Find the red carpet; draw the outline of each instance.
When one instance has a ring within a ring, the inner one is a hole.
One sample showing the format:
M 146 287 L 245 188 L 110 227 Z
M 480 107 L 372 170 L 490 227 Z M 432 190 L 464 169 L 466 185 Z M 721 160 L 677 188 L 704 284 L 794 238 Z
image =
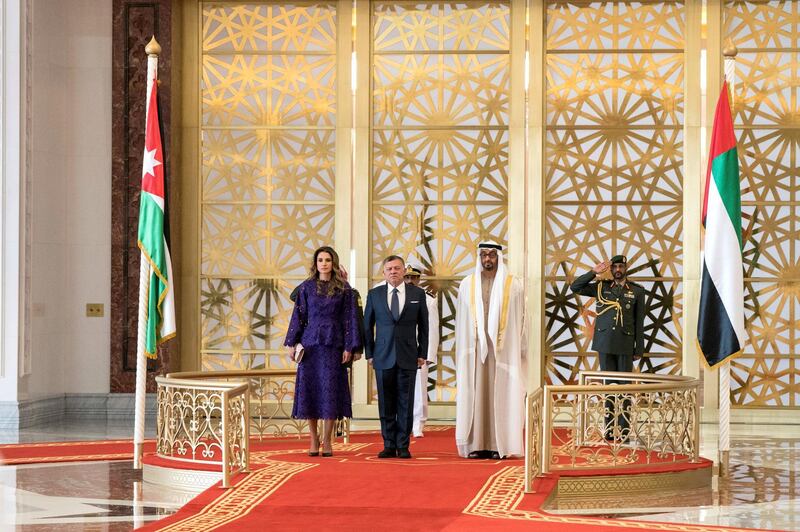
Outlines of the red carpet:
M 252 454 L 253 473 L 237 477 L 235 488 L 226 490 L 216 487 L 206 490 L 174 515 L 142 529 L 171 531 L 244 530 L 528 530 L 656 530 L 692 532 L 730 530 L 723 527 L 669 524 L 551 515 L 538 510 L 555 484 L 555 477 L 541 479 L 538 484 L 539 494 L 523 495 L 523 463 L 522 459 L 495 461 L 461 459 L 456 455 L 452 428 L 426 432 L 426 438 L 414 440 L 411 448 L 414 460 L 391 459 L 379 460 L 375 456 L 382 446 L 378 434 L 355 434 L 350 444 L 335 446 L 333 458 L 307 457 L 304 441 L 271 441 L 254 447 Z
M 133 460 L 133 445 L 132 440 L 106 440 L 104 441 L 87 441 L 10 444 L 0 445 L 0 465 L 10 465 L 55 462 L 113 460 Z M 146 440 L 143 448 L 146 453 L 155 451 L 155 440 Z

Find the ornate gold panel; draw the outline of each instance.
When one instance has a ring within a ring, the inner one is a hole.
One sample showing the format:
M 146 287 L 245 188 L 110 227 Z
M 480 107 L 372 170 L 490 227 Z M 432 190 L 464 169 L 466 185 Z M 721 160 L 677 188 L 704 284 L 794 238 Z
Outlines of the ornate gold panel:
M 798 34 L 798 26 L 800 19 L 800 4 L 791 0 L 747 1 L 725 1 L 725 6 L 723 26 L 723 40 L 729 37 L 740 50 L 755 49 L 796 48 L 800 42 Z
M 436 126 L 473 125 L 480 126 L 508 124 L 509 55 L 505 54 L 493 54 L 375 55 L 373 61 L 375 87 L 373 121 L 374 126 Z M 490 91 L 484 84 L 491 79 Z
M 203 200 L 208 202 L 240 201 L 242 197 L 252 201 L 282 200 L 333 201 L 334 192 L 335 134 L 333 130 L 280 130 L 251 129 L 247 130 L 205 130 L 203 138 Z
M 220 349 L 277 350 L 282 344 L 282 333 L 286 330 L 293 306 L 288 296 L 294 287 L 294 283 L 263 279 L 254 280 L 246 279 L 213 279 L 205 279 L 202 287 L 203 329 L 203 349 Z
M 235 127 L 265 125 L 300 126 L 335 126 L 335 56 L 299 55 L 295 56 L 233 55 L 206 55 L 203 61 L 203 79 L 202 122 L 204 126 Z
M 645 50 L 682 48 L 684 44 L 684 9 L 683 2 L 666 1 L 662 2 L 593 1 L 555 2 L 547 2 L 546 45 L 549 50 L 574 50 L 645 49 Z
M 333 209 L 328 205 L 264 204 L 205 204 L 203 211 L 203 240 L 202 273 L 206 275 L 289 276 L 303 276 L 307 271 L 310 257 L 319 245 L 331 242 L 333 234 Z
M 259 52 L 267 50 L 273 52 L 335 52 L 337 27 L 335 2 L 251 3 L 204 3 L 202 14 L 202 51 L 207 52 Z
M 510 46 L 510 5 L 506 2 L 425 2 L 373 2 L 373 48 L 375 52 L 409 52 L 493 50 L 509 51 Z
M 372 280 L 381 280 L 380 261 L 389 254 L 398 254 L 420 264 L 425 271 L 423 285 L 438 294 L 441 340 L 438 363 L 430 370 L 428 388 L 431 401 L 451 401 L 455 400 L 454 311 L 459 281 L 475 267 L 475 247 L 480 239 L 491 238 L 504 243 L 507 238 L 510 88 L 510 4 L 502 2 L 438 2 L 384 3 L 372 3 L 372 76 L 371 249 Z M 371 398 L 377 398 L 374 382 L 371 387 Z
M 680 2 L 547 2 L 546 9 L 545 95 L 544 238 L 544 323 L 545 381 L 556 384 L 575 384 L 580 370 L 597 369 L 598 360 L 591 348 L 594 314 L 593 300 L 572 295 L 568 283 L 600 261 L 622 252 L 628 256 L 630 276 L 647 288 L 648 313 L 645 319 L 646 356 L 637 362 L 640 371 L 679 373 L 682 348 L 683 205 L 684 41 L 684 5 Z
M 738 48 L 733 99 L 734 122 L 739 150 L 742 194 L 745 283 L 745 316 L 748 338 L 743 355 L 731 363 L 731 397 L 733 405 L 749 407 L 800 406 L 800 369 L 797 362 L 800 346 L 797 330 L 800 324 L 800 247 L 797 237 L 800 225 L 797 167 L 800 163 L 800 103 L 797 98 L 800 87 L 800 4 L 791 1 L 749 2 L 728 2 L 724 3 L 722 37 L 724 43 L 730 38 Z
M 202 368 L 212 370 L 287 367 L 281 346 L 292 309 L 289 293 L 306 275 L 313 249 L 333 242 L 334 224 L 337 17 L 335 3 L 239 3 L 201 4 L 200 96 L 201 157 L 200 188 L 200 313 Z

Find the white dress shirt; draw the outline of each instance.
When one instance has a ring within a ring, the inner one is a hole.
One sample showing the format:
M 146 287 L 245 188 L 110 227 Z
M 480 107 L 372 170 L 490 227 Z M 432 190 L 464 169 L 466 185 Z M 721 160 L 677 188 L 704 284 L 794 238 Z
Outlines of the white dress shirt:
M 396 287 L 398 290 L 397 297 L 398 295 L 399 308 L 398 313 L 402 314 L 405 302 L 406 292 L 406 282 L 401 281 L 400 285 Z M 387 288 L 387 301 L 388 307 L 391 311 L 392 294 L 394 287 L 387 282 L 386 284 Z

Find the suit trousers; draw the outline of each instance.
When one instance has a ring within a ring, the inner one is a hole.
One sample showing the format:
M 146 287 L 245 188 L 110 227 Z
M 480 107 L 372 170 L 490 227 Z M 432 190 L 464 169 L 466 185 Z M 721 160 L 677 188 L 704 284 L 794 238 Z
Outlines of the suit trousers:
M 376 380 L 379 398 L 379 413 L 384 447 L 388 449 L 408 449 L 413 421 L 413 410 L 416 370 L 401 369 L 395 365 L 393 368 L 384 370 L 375 369 Z
M 629 397 L 616 395 L 611 395 L 606 398 L 605 405 L 605 436 L 607 440 L 616 439 L 626 440 L 629 434 L 631 402 Z M 610 371 L 633 372 L 633 354 L 622 355 L 606 353 L 599 353 L 600 371 Z M 606 384 L 622 384 L 626 381 L 607 381 Z

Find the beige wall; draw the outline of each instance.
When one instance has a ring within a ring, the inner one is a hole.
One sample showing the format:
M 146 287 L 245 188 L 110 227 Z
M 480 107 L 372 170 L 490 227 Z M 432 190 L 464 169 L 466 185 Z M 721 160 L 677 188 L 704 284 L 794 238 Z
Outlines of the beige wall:
M 111 58 L 112 0 L 33 0 L 32 5 L 32 47 L 31 126 L 30 200 L 31 218 L 31 374 L 21 378 L 19 400 L 67 393 L 103 393 L 109 391 L 110 202 L 111 190 Z M 88 302 L 105 304 L 105 315 L 101 318 L 85 318 L 85 306 Z

